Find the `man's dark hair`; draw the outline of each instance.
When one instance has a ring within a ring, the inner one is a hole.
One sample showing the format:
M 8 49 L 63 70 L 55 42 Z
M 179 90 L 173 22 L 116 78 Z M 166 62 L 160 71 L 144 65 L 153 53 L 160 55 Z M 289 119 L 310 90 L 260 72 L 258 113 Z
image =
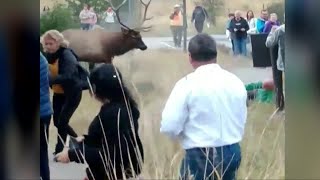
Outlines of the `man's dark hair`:
M 216 59 L 217 55 L 217 51 L 216 44 L 215 40 L 210 36 L 209 35 L 204 33 L 200 33 L 192 38 L 189 43 L 188 50 L 192 59 L 196 61 L 208 61 Z

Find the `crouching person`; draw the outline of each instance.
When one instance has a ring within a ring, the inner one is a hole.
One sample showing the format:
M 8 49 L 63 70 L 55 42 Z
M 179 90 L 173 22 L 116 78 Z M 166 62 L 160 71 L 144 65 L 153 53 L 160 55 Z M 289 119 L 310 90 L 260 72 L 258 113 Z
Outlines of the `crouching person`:
M 137 177 L 141 172 L 141 167 L 144 160 L 143 148 L 138 133 L 138 119 L 140 114 L 136 103 L 125 86 L 122 83 L 122 78 L 120 73 L 112 64 L 106 64 L 99 67 L 92 72 L 90 76 L 90 79 L 95 98 L 101 103 L 101 110 L 91 123 L 88 129 L 88 134 L 80 137 L 76 138 L 80 144 L 78 148 L 66 149 L 61 153 L 56 156 L 58 162 L 69 163 L 67 162 L 87 163 L 89 167 L 86 170 L 87 175 L 89 180 L 96 179 L 96 180 L 109 179 L 125 179 Z

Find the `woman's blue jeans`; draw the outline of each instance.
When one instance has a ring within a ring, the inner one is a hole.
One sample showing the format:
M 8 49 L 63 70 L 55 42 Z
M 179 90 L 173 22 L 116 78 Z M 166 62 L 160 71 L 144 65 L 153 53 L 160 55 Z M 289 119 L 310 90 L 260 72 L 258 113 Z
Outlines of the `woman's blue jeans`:
M 246 48 L 247 42 L 247 37 L 243 37 L 245 38 L 235 38 L 234 40 L 234 44 L 235 52 L 234 50 L 235 55 L 240 55 L 247 56 L 247 46 Z

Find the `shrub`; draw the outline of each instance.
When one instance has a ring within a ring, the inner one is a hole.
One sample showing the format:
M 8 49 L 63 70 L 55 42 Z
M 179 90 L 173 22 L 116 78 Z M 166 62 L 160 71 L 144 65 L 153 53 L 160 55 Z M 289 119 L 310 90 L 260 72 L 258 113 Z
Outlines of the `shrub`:
M 213 25 L 216 25 L 216 18 L 220 13 L 220 12 L 222 9 L 224 5 L 224 1 L 222 0 L 198 0 L 197 3 L 201 3 L 202 6 L 207 9 L 208 15 L 210 20 Z
M 49 30 L 54 29 L 59 30 L 57 31 L 62 31 L 66 29 L 71 28 L 79 27 L 79 25 L 74 19 L 71 11 L 64 5 L 60 4 L 56 4 L 50 11 L 48 11 L 41 15 L 40 20 L 40 35 L 44 33 Z
M 267 7 L 267 9 L 269 12 L 270 13 L 276 13 L 278 16 L 278 20 L 282 23 L 284 23 L 284 19 L 285 7 L 284 2 L 275 2 L 277 3 L 273 3 Z

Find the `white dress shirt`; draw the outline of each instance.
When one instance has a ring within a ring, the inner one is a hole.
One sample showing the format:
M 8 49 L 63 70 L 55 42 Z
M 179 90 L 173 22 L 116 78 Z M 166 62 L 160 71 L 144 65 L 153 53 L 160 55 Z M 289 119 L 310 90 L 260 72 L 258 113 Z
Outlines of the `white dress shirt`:
M 184 149 L 212 147 L 219 147 L 240 142 L 243 136 L 247 115 L 247 108 L 246 104 L 247 96 L 247 92 L 243 83 L 237 76 L 223 69 L 217 64 L 207 64 L 199 67 L 192 73 L 178 81 L 171 93 L 162 113 L 162 118 L 160 132 L 180 141 Z

